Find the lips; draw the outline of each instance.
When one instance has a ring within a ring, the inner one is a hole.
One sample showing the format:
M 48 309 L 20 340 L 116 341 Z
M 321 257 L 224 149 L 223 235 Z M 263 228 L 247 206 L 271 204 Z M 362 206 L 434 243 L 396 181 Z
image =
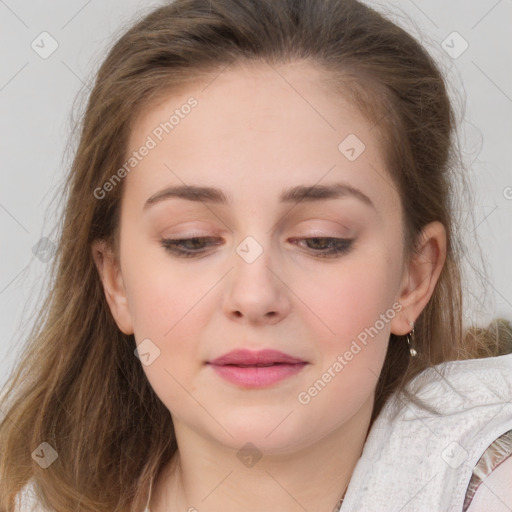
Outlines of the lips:
M 207 363 L 211 366 L 215 373 L 225 380 L 242 388 L 262 388 L 272 386 L 301 372 L 304 367 L 310 363 L 278 351 L 272 350 L 263 350 L 255 352 L 247 350 L 236 350 L 226 354 Z
M 282 352 L 274 350 L 263 350 L 255 352 L 247 350 L 234 350 L 212 361 L 209 363 L 218 366 L 232 365 L 244 367 L 245 366 L 269 366 L 277 364 L 296 364 L 305 363 L 305 361 L 291 356 Z

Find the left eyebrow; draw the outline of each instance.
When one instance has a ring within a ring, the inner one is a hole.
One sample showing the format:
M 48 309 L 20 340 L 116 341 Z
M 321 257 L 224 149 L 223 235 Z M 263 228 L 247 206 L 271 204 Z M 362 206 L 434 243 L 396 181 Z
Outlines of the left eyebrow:
M 279 197 L 280 203 L 296 203 L 302 201 L 311 202 L 350 197 L 354 197 L 375 210 L 377 209 L 369 197 L 360 190 L 346 183 L 337 183 L 330 185 L 325 185 L 297 186 L 284 190 Z M 212 187 L 191 185 L 180 185 L 166 188 L 152 195 L 145 203 L 143 209 L 145 210 L 150 206 L 166 199 L 179 198 L 199 202 L 204 202 L 225 205 L 231 202 L 226 194 L 220 189 Z

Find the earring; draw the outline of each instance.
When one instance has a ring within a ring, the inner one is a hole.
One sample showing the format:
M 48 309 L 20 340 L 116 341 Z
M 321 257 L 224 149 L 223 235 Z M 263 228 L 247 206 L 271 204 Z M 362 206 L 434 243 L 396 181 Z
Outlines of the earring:
M 406 339 L 409 346 L 410 351 L 410 355 L 413 357 L 417 355 L 417 351 L 412 347 L 411 342 L 413 340 L 414 330 L 414 323 L 409 321 L 409 325 L 412 327 L 412 331 L 406 335 Z

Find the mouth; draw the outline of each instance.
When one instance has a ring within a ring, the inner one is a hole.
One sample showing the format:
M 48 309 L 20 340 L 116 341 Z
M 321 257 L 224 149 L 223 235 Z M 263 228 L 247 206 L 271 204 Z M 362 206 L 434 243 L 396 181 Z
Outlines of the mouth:
M 281 364 L 293 364 L 306 363 L 306 361 L 276 350 L 262 350 L 254 352 L 245 349 L 243 350 L 234 350 L 208 363 L 219 366 L 231 365 L 244 367 L 255 366 L 263 367 Z
M 254 388 L 267 387 L 299 373 L 309 363 L 303 360 L 281 352 L 273 350 L 265 350 L 254 352 L 247 350 L 237 350 L 228 353 L 207 363 L 222 378 L 240 387 L 249 388 Z
M 242 368 L 255 367 L 269 367 L 279 365 L 286 365 L 291 363 L 276 362 L 275 363 L 263 364 L 230 364 L 220 365 L 223 366 L 234 366 Z M 292 363 L 295 364 L 304 364 L 302 363 Z

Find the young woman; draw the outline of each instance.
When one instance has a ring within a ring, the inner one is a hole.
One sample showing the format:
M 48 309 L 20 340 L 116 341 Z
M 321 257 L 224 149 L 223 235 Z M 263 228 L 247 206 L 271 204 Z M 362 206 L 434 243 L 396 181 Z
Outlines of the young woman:
M 147 15 L 118 40 L 100 68 L 83 120 L 80 142 L 69 177 L 53 286 L 22 362 L 3 398 L 6 415 L 0 427 L 0 511 L 25 510 L 19 500 L 30 487 L 41 510 L 117 512 L 234 511 L 483 511 L 479 502 L 512 508 L 503 480 L 512 478 L 512 360 L 509 324 L 497 322 L 485 332 L 463 330 L 459 245 L 452 206 L 457 158 L 453 148 L 454 118 L 442 75 L 424 48 L 395 24 L 356 0 L 177 0 Z

